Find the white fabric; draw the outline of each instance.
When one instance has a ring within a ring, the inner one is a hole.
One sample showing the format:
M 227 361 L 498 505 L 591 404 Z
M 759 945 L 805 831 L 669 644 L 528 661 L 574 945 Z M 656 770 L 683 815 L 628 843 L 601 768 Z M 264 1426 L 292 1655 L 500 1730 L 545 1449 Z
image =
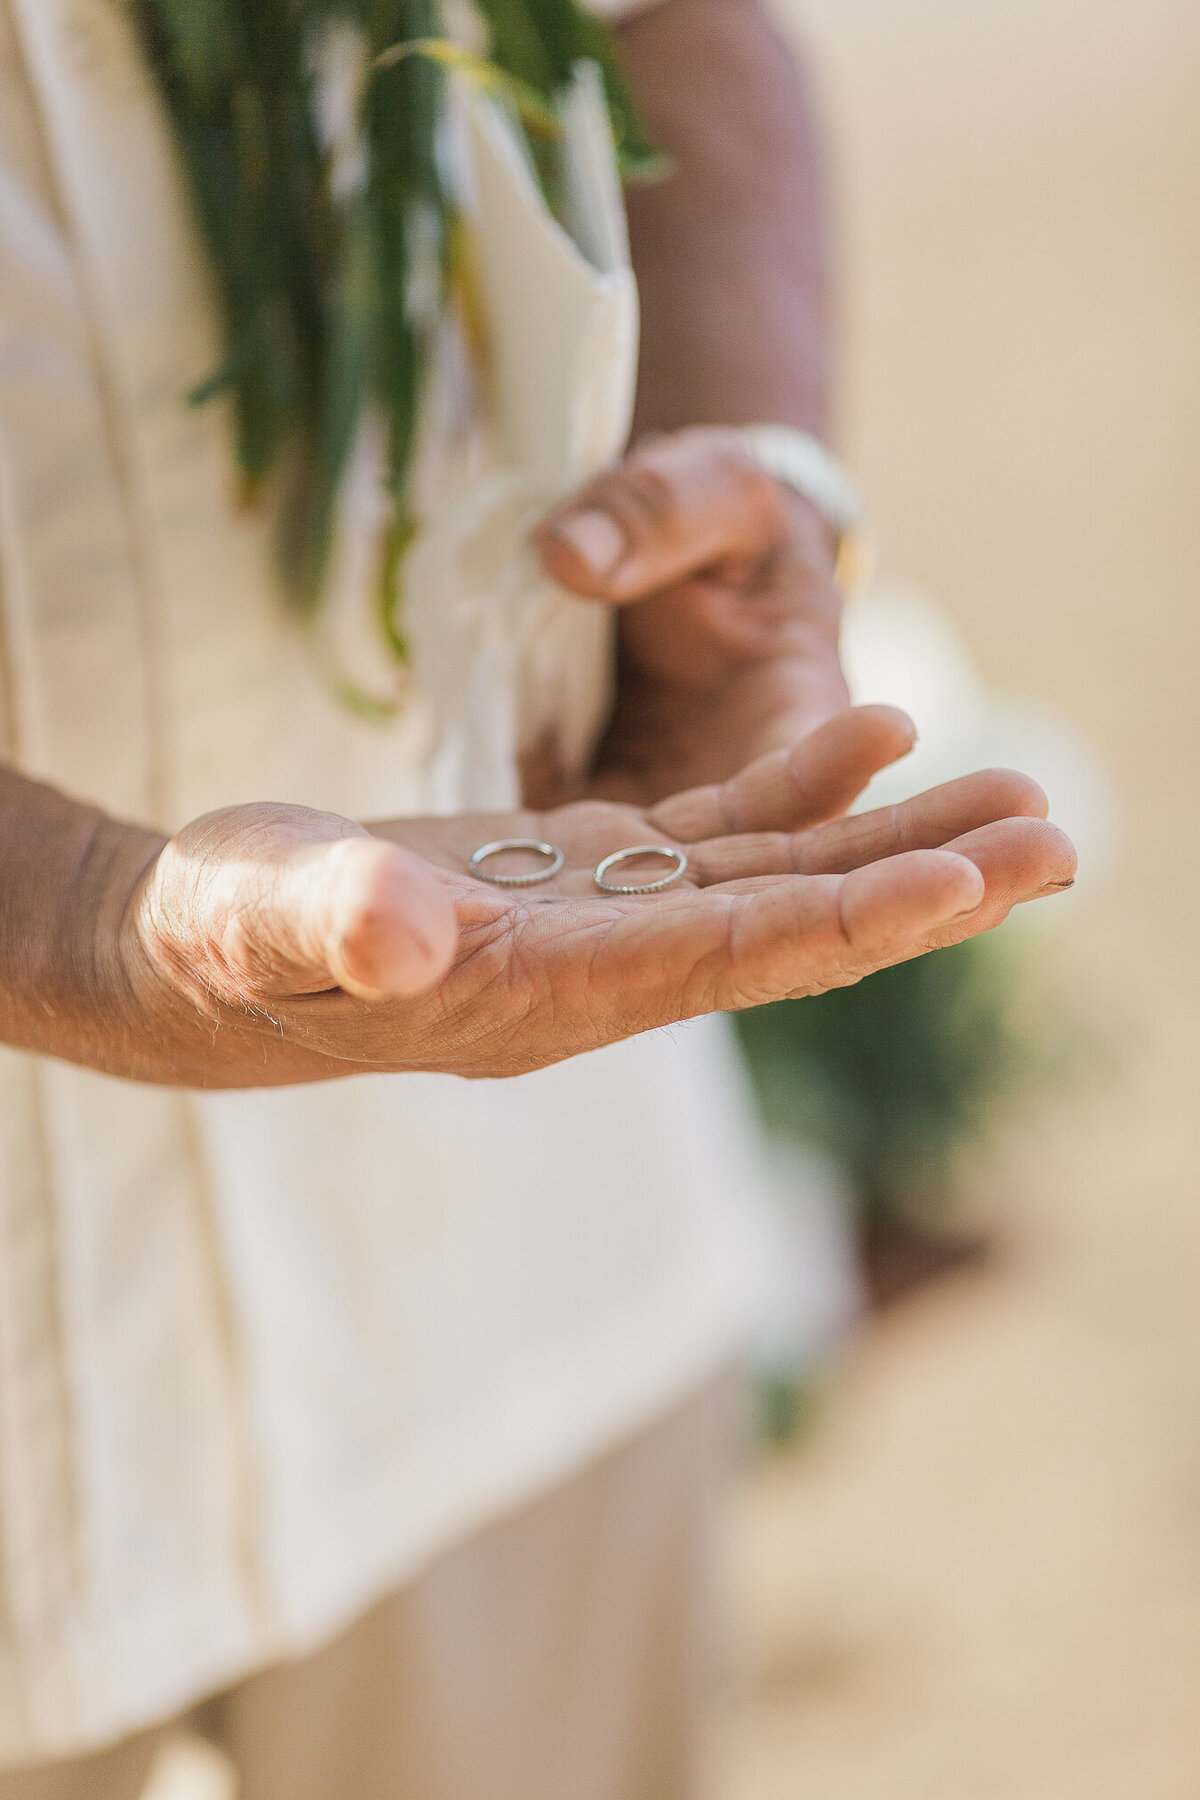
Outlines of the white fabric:
M 754 1140 L 721 1031 L 704 1027 L 644 1039 L 518 1082 L 469 1086 L 443 1078 L 369 1078 L 303 1090 L 200 1097 L 127 1085 L 72 1067 L 0 1051 L 0 1763 L 83 1751 L 167 1714 L 270 1659 L 315 1644 L 433 1553 L 566 1473 L 677 1396 L 729 1353 L 746 1293 L 738 1214 L 757 1182 Z M 204 808 L 250 798 L 292 799 L 362 815 L 487 802 L 513 790 L 513 750 L 532 712 L 561 725 L 601 706 L 609 659 L 595 610 L 505 576 L 497 631 L 485 584 L 414 621 L 429 668 L 440 628 L 459 647 L 390 724 L 367 725 L 330 698 L 274 594 L 268 523 L 233 506 L 225 419 L 179 402 L 217 354 L 207 287 L 164 124 L 120 7 L 108 0 L 0 0 L 0 733 L 17 766 L 121 813 L 171 825 Z M 617 267 L 580 280 L 580 253 L 530 214 L 526 227 L 571 270 L 580 360 L 545 428 L 568 432 L 562 466 L 507 470 L 440 411 L 427 466 L 468 483 L 489 555 L 518 545 L 521 508 L 614 451 L 632 380 L 631 288 Z M 371 448 L 367 433 L 342 553 L 340 610 L 360 604 Z

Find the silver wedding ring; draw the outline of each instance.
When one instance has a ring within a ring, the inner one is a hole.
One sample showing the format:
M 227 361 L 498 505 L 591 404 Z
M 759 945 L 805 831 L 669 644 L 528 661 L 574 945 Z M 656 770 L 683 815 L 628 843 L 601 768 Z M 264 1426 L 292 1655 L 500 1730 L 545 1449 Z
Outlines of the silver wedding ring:
M 603 892 L 619 895 L 635 895 L 655 893 L 673 885 L 687 871 L 688 859 L 682 851 L 662 845 L 646 845 L 633 847 L 610 854 L 598 864 L 594 872 L 595 883 Z M 611 882 L 605 878 L 610 871 L 631 860 L 647 855 L 670 859 L 675 866 L 661 877 L 653 881 L 625 884 Z
M 470 859 L 469 866 L 471 873 L 485 881 L 502 887 L 521 888 L 540 884 L 553 878 L 564 866 L 564 853 L 551 843 L 531 839 L 515 838 L 486 843 L 475 850 Z M 504 852 L 525 852 L 539 855 L 548 859 L 544 867 L 520 874 L 503 874 L 489 872 L 483 865 L 492 858 Z

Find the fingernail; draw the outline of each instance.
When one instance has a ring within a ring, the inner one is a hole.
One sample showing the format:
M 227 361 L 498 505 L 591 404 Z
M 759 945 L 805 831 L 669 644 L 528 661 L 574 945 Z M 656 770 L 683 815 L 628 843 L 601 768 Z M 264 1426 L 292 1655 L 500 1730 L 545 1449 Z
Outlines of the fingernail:
M 570 547 L 593 576 L 601 577 L 611 573 L 624 557 L 628 542 L 620 526 L 605 512 L 590 510 L 566 515 L 554 523 L 553 534 Z

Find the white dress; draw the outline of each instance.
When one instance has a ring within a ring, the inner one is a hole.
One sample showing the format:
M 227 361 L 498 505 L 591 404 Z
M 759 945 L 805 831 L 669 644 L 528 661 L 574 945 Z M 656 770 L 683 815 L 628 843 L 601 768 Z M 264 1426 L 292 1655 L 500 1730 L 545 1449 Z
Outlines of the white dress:
M 742 1220 L 760 1180 L 753 1129 L 724 1032 L 710 1024 L 652 1036 L 508 1084 L 377 1076 L 304 1089 L 197 1096 L 130 1085 L 67 1065 L 0 1051 L 0 1763 L 82 1752 L 169 1713 L 272 1658 L 311 1647 L 442 1548 L 554 1482 L 681 1395 L 731 1352 L 751 1287 Z M 562 720 L 602 705 L 608 650 L 594 610 L 515 579 L 521 521 L 548 484 L 585 473 L 620 422 L 611 382 L 629 382 L 628 281 L 617 256 L 583 310 L 597 339 L 552 429 L 576 431 L 557 471 L 492 457 L 461 514 L 448 499 L 413 590 L 429 683 L 388 725 L 363 723 L 330 698 L 275 596 L 268 527 L 233 508 L 225 420 L 179 401 L 216 355 L 209 296 L 163 117 L 114 0 L 0 0 L 0 728 L 8 761 L 119 814 L 171 827 L 205 808 L 246 799 L 295 800 L 357 816 L 502 802 L 513 787 L 512 751 L 532 712 Z M 453 591 L 454 548 L 483 522 L 511 539 L 484 592 Z M 353 602 L 353 530 L 341 582 Z

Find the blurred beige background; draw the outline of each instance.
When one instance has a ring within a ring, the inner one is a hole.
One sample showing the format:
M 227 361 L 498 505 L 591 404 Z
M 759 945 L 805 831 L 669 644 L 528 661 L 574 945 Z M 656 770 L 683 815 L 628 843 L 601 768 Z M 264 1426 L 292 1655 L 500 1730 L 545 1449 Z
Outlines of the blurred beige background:
M 990 681 L 1057 708 L 1096 745 L 1116 792 L 1120 829 L 1116 867 L 1063 902 L 1070 976 L 1119 1049 L 1120 1073 L 1013 1134 L 988 1174 L 1005 1222 L 999 1267 L 895 1313 L 852 1354 L 810 1446 L 759 1471 L 745 1492 L 736 1554 L 751 1673 L 725 1800 L 1192 1800 L 1200 1793 L 1200 985 L 1196 919 L 1200 849 L 1200 9 L 1195 0 L 782 0 L 823 70 L 842 199 L 847 452 L 869 494 L 890 569 L 919 579 L 956 617 Z

